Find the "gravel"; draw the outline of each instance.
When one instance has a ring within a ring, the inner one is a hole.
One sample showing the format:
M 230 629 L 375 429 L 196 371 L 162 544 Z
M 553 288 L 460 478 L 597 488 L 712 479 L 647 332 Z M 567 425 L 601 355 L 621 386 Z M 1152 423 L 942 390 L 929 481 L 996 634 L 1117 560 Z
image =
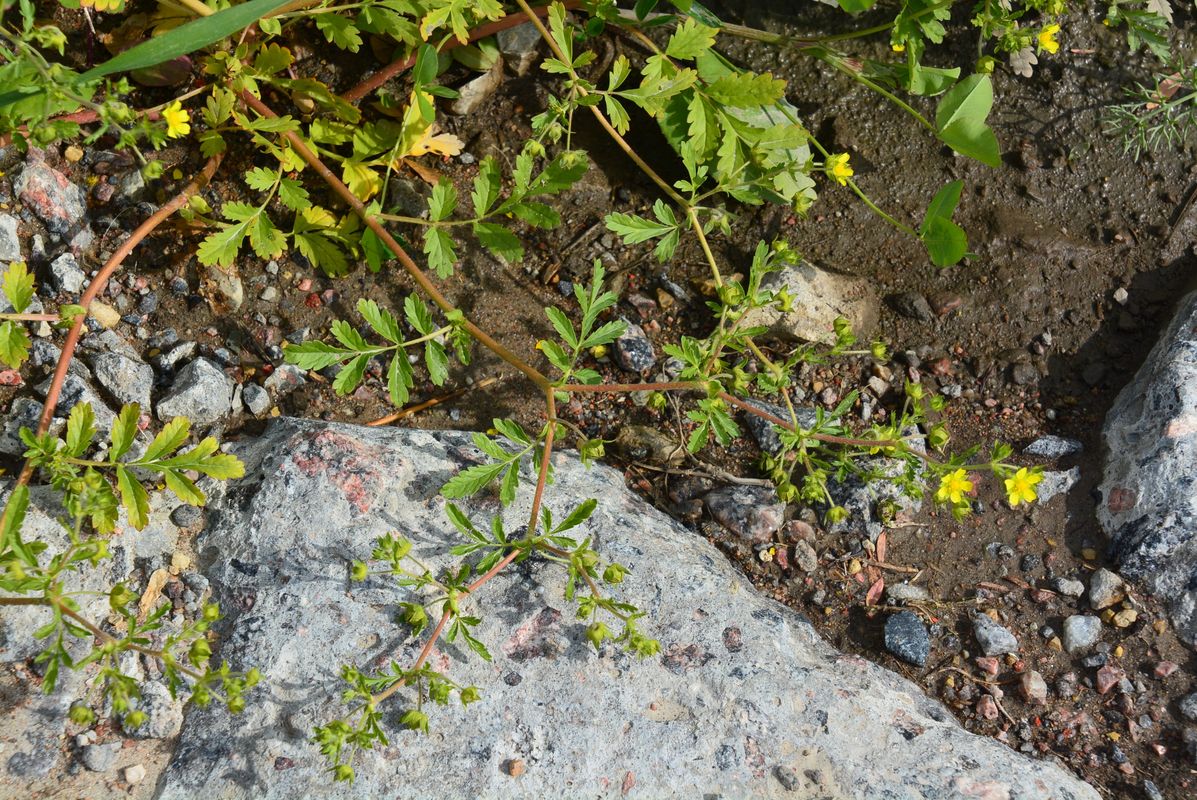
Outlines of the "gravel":
M 159 420 L 168 421 L 177 416 L 187 416 L 194 425 L 208 425 L 219 421 L 230 412 L 234 385 L 230 378 L 213 362 L 205 358 L 197 358 L 179 371 L 168 394 L 158 402 L 156 412 Z
M 1006 628 L 1000 625 L 984 614 L 980 614 L 973 619 L 974 634 L 982 650 L 987 656 L 991 656 L 1009 653 L 1017 653 L 1020 646 L 1015 635 Z
M 1124 583 L 1121 577 L 1107 569 L 1103 568 L 1096 571 L 1091 578 L 1089 588 L 1089 603 L 1091 608 L 1095 610 L 1104 609 L 1117 603 L 1125 598 Z
M 1065 619 L 1063 626 L 1063 645 L 1066 651 L 1071 654 L 1083 653 L 1093 646 L 1101 635 L 1101 621 L 1098 617 L 1083 615 L 1072 615 Z
M 1083 449 L 1083 444 L 1077 440 L 1065 438 L 1053 435 L 1044 435 L 1034 441 L 1023 450 L 1024 454 L 1049 459 L 1056 459 L 1081 453 Z
M 87 278 L 85 273 L 79 266 L 74 255 L 68 252 L 59 256 L 50 263 L 50 283 L 59 291 L 76 295 L 81 292 Z
M 652 368 L 656 361 L 656 355 L 653 346 L 640 326 L 625 320 L 628 329 L 613 343 L 612 354 L 615 362 L 620 368 L 630 372 L 641 373 Z
M 122 742 L 117 741 L 104 744 L 93 744 L 83 747 L 81 751 L 81 761 L 87 769 L 96 772 L 105 772 L 112 768 L 122 748 Z
M 906 662 L 919 667 L 925 666 L 930 654 L 930 638 L 927 628 L 915 613 L 908 611 L 901 611 L 887 618 L 884 635 L 886 649 L 895 656 Z
M 117 353 L 105 352 L 93 356 L 90 363 L 97 383 L 119 404 L 137 403 L 144 410 L 149 411 L 151 402 L 151 392 L 154 381 L 154 372 L 147 364 Z

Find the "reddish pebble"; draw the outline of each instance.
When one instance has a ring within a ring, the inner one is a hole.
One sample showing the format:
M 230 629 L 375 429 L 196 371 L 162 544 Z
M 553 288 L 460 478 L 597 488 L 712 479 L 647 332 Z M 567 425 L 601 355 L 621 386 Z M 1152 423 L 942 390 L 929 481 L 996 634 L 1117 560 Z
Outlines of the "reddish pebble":
M 1041 674 L 1036 671 L 1032 670 L 1023 673 L 1020 678 L 1020 689 L 1023 699 L 1027 702 L 1033 704 L 1046 704 L 1048 687 Z
M 298 289 L 305 292 L 310 291 L 312 286 L 312 280 L 309 278 L 305 278 L 300 280 L 297 286 Z
M 789 551 L 788 547 L 782 547 L 776 548 L 775 556 L 775 560 L 779 567 L 784 570 L 788 570 L 790 566 L 788 553 Z
M 320 296 L 315 293 L 309 293 L 305 299 L 305 305 L 310 308 L 315 309 L 321 307 L 322 303 Z
M 339 293 L 335 290 L 331 289 L 327 289 L 321 293 L 321 298 L 325 304 L 331 305 L 333 303 L 339 298 Z
M 1125 673 L 1122 669 L 1107 665 L 1099 669 L 1096 676 L 1095 687 L 1100 695 L 1105 695 L 1125 677 Z
M 22 384 L 22 379 L 18 371 L 9 369 L 7 370 L 0 370 L 0 385 L 9 386 L 18 386 Z
M 963 300 L 959 295 L 951 294 L 936 294 L 929 298 L 933 310 L 936 315 L 941 317 L 946 315 L 959 308 L 963 305 Z
M 1030 591 L 1030 596 L 1033 601 L 1037 603 L 1044 604 L 1049 602 L 1056 597 L 1056 594 L 1052 591 L 1040 589 L 1034 589 Z
M 1165 660 L 1158 663 L 1154 669 L 1154 676 L 1158 679 L 1163 679 L 1168 677 L 1180 668 L 1176 663 Z
M 931 362 L 929 366 L 931 373 L 937 376 L 946 376 L 951 375 L 953 371 L 951 361 L 946 357 L 942 357 Z
M 991 676 L 996 676 L 1000 670 L 1000 661 L 995 657 L 979 657 L 975 659 L 976 665 Z
M 985 695 L 980 698 L 976 705 L 977 713 L 983 718 L 987 720 L 993 720 L 997 718 L 999 713 L 995 700 L 990 695 Z
M 520 759 L 512 759 L 505 761 L 503 767 L 505 772 L 512 777 L 518 777 L 526 771 L 526 764 Z

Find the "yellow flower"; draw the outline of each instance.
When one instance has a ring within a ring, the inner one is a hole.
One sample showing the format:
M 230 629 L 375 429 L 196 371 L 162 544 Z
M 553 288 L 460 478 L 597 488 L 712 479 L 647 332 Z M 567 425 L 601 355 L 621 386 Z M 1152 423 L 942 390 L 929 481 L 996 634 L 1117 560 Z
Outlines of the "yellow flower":
M 1056 24 L 1051 24 L 1044 27 L 1038 34 L 1038 40 L 1039 48 L 1051 54 L 1055 54 L 1059 49 L 1059 44 L 1055 39 L 1056 34 L 1060 31 L 1060 26 Z
M 904 43 L 895 43 L 890 46 L 894 52 L 901 53 L 905 51 L 906 47 Z
M 854 175 L 854 171 L 849 164 L 849 155 L 845 153 L 831 155 L 827 157 L 825 165 L 826 171 L 842 186 L 847 184 L 847 180 Z
M 167 137 L 172 138 L 179 138 L 190 134 L 189 112 L 182 108 L 181 103 L 177 100 L 170 103 L 161 110 L 162 119 L 167 123 Z
M 124 4 L 124 0 L 80 0 L 81 7 L 90 7 L 100 12 L 115 12 L 121 10 Z
M 1042 475 L 1037 472 L 1031 472 L 1025 467 L 1019 469 L 1013 476 L 1004 480 L 1005 487 L 1010 505 L 1014 508 L 1023 502 L 1030 504 L 1038 498 L 1034 486 L 1042 481 Z
M 953 472 L 943 476 L 934 498 L 939 502 L 950 502 L 954 504 L 960 503 L 964 494 L 974 491 L 974 483 L 968 479 L 968 473 L 963 469 L 958 469 Z

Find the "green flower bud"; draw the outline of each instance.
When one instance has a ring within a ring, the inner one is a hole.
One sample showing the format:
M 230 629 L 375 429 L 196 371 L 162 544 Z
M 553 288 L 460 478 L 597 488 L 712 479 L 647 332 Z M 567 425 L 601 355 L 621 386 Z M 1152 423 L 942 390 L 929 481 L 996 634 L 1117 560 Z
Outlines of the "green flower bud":
M 580 455 L 583 461 L 601 458 L 605 455 L 605 448 L 603 439 L 587 439 L 582 444 L 580 450 Z
M 628 571 L 627 568 L 617 563 L 612 563 L 606 567 L 603 573 L 603 579 L 607 584 L 616 585 L 622 583 Z
M 261 678 L 261 672 L 256 668 L 252 668 L 246 673 L 245 682 L 246 688 L 252 688 L 260 682 Z
M 96 713 L 89 707 L 81 703 L 77 703 L 71 706 L 69 713 L 69 717 L 71 721 L 79 725 L 91 725 L 96 719 Z
M 905 385 L 905 392 L 908 397 L 913 400 L 920 400 L 924 395 L 924 389 L 921 384 L 907 381 Z
M 828 524 L 835 524 L 845 520 L 850 516 L 849 511 L 845 508 L 841 506 L 833 506 L 825 513 L 825 518 Z
M 873 357 L 878 360 L 887 360 L 889 356 L 888 349 L 884 342 L 878 341 L 874 341 L 871 345 L 871 353 Z
M 479 701 L 481 699 L 479 687 L 471 686 L 467 686 L 458 693 L 463 706 L 467 706 L 471 703 Z
M 601 647 L 601 643 L 606 639 L 612 638 L 612 632 L 603 622 L 594 622 L 586 629 L 586 637 L 593 645 L 597 652 Z
M 239 695 L 234 697 L 229 698 L 226 705 L 229 712 L 233 714 L 239 714 L 245 709 L 245 699 Z
M 928 442 L 935 450 L 941 450 L 946 446 L 950 439 L 950 435 L 946 428 L 942 425 L 934 425 L 928 433 Z
M 348 764 L 338 764 L 332 771 L 335 782 L 353 782 L 355 776 L 354 771 Z
M 356 560 L 352 562 L 350 577 L 352 581 L 364 581 L 368 577 L 369 571 L 368 565 L 365 562 Z
M 126 731 L 131 731 L 143 725 L 148 719 L 148 715 L 144 712 L 139 710 L 135 710 L 124 716 L 123 725 Z
M 647 405 L 650 410 L 657 411 L 663 411 L 667 405 L 667 400 L 664 393 L 654 391 L 649 394 L 647 400 Z
M 429 723 L 428 715 L 416 709 L 412 709 L 404 713 L 401 719 L 401 724 L 411 730 L 426 732 L 428 731 Z
M 207 639 L 201 638 L 194 641 L 191 646 L 189 652 L 188 657 L 192 664 L 196 666 L 201 666 L 207 662 L 211 655 L 211 649 Z
M 220 617 L 220 611 L 218 603 L 209 603 L 204 605 L 203 612 L 203 619 L 209 623 L 217 621 Z
M 127 588 L 124 584 L 118 583 L 111 588 L 109 595 L 109 599 L 110 607 L 115 611 L 120 611 L 135 599 L 134 593 Z
M 978 74 L 992 74 L 996 66 L 996 60 L 991 56 L 983 56 L 977 60 L 974 70 Z

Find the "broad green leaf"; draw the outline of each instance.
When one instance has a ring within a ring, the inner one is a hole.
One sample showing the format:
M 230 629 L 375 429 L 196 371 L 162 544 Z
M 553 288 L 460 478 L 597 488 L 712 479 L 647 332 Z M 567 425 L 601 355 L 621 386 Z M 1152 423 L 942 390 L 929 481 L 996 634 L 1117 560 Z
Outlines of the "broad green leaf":
M 597 506 L 597 500 L 593 498 L 589 498 L 574 509 L 553 531 L 553 533 L 560 533 L 576 527 L 588 519 L 593 513 Z
M 446 179 L 442 179 L 434 186 L 429 199 L 429 216 L 431 221 L 435 222 L 444 220 L 451 216 L 456 208 L 458 197 L 457 192 L 453 184 Z
M 854 13 L 869 10 L 878 0 L 837 0 L 840 7 L 845 11 L 850 13 Z
M 294 241 L 295 245 L 302 255 L 327 274 L 334 277 L 342 275 L 348 272 L 349 266 L 345 253 L 332 238 L 321 232 L 314 230 L 294 233 Z
M 441 495 L 450 499 L 460 499 L 475 494 L 496 478 L 507 467 L 506 463 L 470 466 L 455 475 L 441 488 Z
M 72 407 L 68 420 L 65 440 L 66 444 L 65 453 L 72 457 L 80 457 L 90 444 L 96 433 L 94 412 L 90 403 L 86 402 L 81 402 Z
M 362 233 L 359 242 L 368 266 L 371 272 L 379 272 L 385 260 L 396 258 L 396 254 L 379 238 L 372 229 L 366 228 Z
M 596 330 L 590 333 L 580 345 L 581 349 L 588 349 L 599 345 L 608 344 L 614 341 L 624 333 L 628 325 L 621 320 L 614 320 L 606 323 Z
M 27 565 L 36 565 L 36 560 L 20 540 L 20 532 L 25 516 L 29 500 L 29 490 L 26 484 L 18 484 L 11 492 L 3 512 L 3 523 L 0 529 L 0 555 L 6 554 L 11 550 L 16 552 Z
M 277 258 L 284 252 L 286 245 L 285 235 L 274 224 L 265 213 L 259 213 L 252 220 L 248 230 L 251 245 L 256 255 L 265 260 Z
M 196 254 L 202 264 L 226 268 L 232 265 L 248 232 L 251 219 L 239 222 L 231 223 L 221 223 L 220 230 L 210 234 L 203 240 L 197 249 Z
M 665 224 L 641 217 L 620 212 L 605 215 L 604 222 L 607 228 L 620 236 L 627 245 L 647 241 L 662 236 L 675 229 L 676 225 Z
M 992 107 L 993 101 L 992 84 L 989 75 L 972 75 L 960 82 L 943 97 L 937 109 L 936 126 L 940 140 L 958 152 L 993 167 L 1000 166 L 1000 153 L 996 137 L 985 121 Z
M 403 339 L 398 322 L 392 314 L 386 309 L 379 307 L 375 301 L 363 298 L 358 301 L 358 311 L 376 333 L 391 342 L 397 344 L 401 343 Z
M 522 221 L 539 228 L 552 229 L 560 225 L 561 221 L 559 213 L 551 207 L 542 203 L 531 201 L 524 201 L 511 204 L 508 208 L 509 212 Z
M 966 255 L 968 247 L 967 236 L 963 229 L 949 219 L 937 216 L 928 218 L 923 227 L 921 238 L 933 263 L 940 268 L 956 264 Z
M 111 445 L 110 452 L 110 457 L 114 460 L 118 459 L 128 451 L 132 444 L 138 430 L 138 423 L 140 416 L 140 408 L 138 403 L 125 404 L 113 423 L 110 434 Z
M 271 190 L 274 186 L 279 177 L 279 172 L 275 170 L 258 167 L 250 169 L 244 173 L 244 178 L 247 185 L 256 191 L 263 192 Z
M 960 179 L 949 183 L 939 190 L 929 205 L 924 218 L 924 227 L 931 218 L 941 217 L 947 219 L 951 219 L 959 202 L 964 182 Z
M 284 178 L 279 183 L 278 195 L 281 202 L 293 211 L 301 211 L 311 206 L 308 192 L 298 180 Z
M 342 165 L 342 179 L 354 195 L 363 202 L 367 201 L 381 190 L 382 179 L 375 171 L 368 166 L 360 162 L 352 160 L 345 160 Z
M 136 463 L 147 463 L 159 461 L 179 448 L 186 440 L 190 431 L 190 422 L 186 417 L 178 416 L 169 421 L 151 443 L 144 454 Z
M 369 356 L 364 354 L 358 356 L 348 363 L 337 375 L 332 385 L 338 395 L 346 395 L 355 389 L 361 381 L 368 364 Z
M 175 470 L 168 470 L 163 473 L 164 482 L 169 490 L 185 503 L 195 506 L 202 506 L 206 501 L 206 497 L 193 481 Z
M 6 320 L 0 323 L 0 362 L 12 369 L 18 369 L 29 356 L 31 345 L 30 339 L 22 324 L 13 320 Z
M 746 108 L 770 105 L 776 103 L 784 97 L 785 80 L 775 79 L 770 73 L 758 74 L 744 72 L 731 74 L 720 78 L 706 88 L 706 94 L 716 101 L 735 108 Z
M 79 76 L 75 83 L 83 84 L 95 81 L 104 76 L 150 67 L 202 49 L 238 32 L 292 0 L 250 0 L 243 3 L 181 25 L 131 48 Z
M 116 471 L 117 482 L 122 504 L 126 510 L 130 524 L 137 530 L 142 530 L 148 523 L 149 499 L 148 494 L 140 482 L 124 466 L 117 466 Z
M 23 313 L 29 305 L 34 294 L 34 278 L 23 261 L 11 262 L 5 272 L 3 280 L 3 289 L 5 296 L 15 313 Z
M 530 447 L 533 443 L 531 439 L 518 423 L 508 419 L 498 418 L 493 418 L 492 423 L 493 427 L 509 440 L 525 447 Z

